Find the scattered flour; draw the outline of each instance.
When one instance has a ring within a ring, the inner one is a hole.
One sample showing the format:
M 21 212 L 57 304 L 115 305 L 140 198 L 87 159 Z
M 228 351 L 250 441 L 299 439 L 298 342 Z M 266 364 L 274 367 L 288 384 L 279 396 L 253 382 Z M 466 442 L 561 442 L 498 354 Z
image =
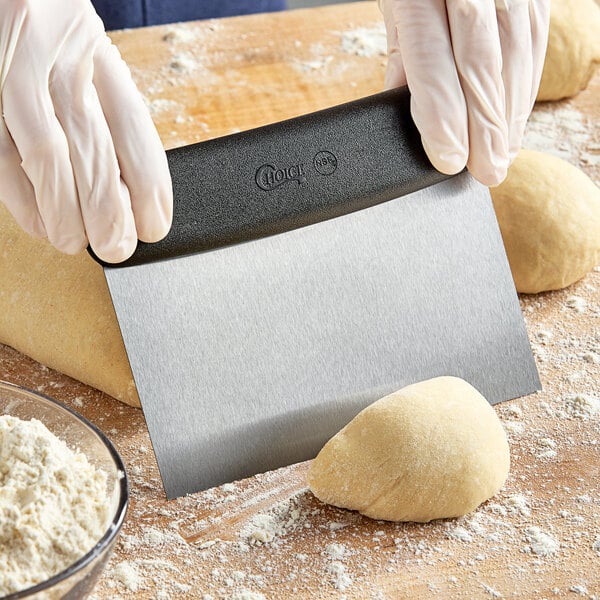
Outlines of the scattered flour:
M 545 329 L 541 329 L 536 332 L 535 337 L 537 342 L 545 345 L 549 343 L 552 339 L 553 335 L 552 331 Z
M 275 515 L 262 513 L 253 517 L 250 523 L 250 526 L 244 529 L 242 535 L 252 542 L 267 543 L 272 541 L 275 537 L 283 532 L 283 524 Z
M 543 557 L 551 555 L 557 552 L 560 546 L 559 542 L 549 534 L 542 531 L 540 528 L 534 526 L 526 528 L 524 532 L 526 540 L 529 544 L 528 550 L 538 556 L 542 556 Z
M 578 313 L 584 313 L 587 307 L 587 303 L 585 299 L 579 296 L 569 296 L 566 301 L 566 306 Z
M 324 554 L 330 558 L 336 560 L 343 560 L 348 554 L 348 549 L 342 544 L 335 543 L 331 543 L 325 547 Z
M 246 590 L 238 590 L 233 593 L 229 598 L 231 600 L 266 600 L 266 597 L 262 593 Z
M 578 111 L 560 104 L 550 104 L 545 106 L 544 110 L 535 110 L 529 117 L 523 143 L 523 147 L 553 154 L 569 162 L 576 164 L 593 158 L 590 152 L 592 148 L 592 134 L 593 128 L 587 117 Z
M 520 407 L 516 405 L 511 405 L 507 406 L 505 411 L 508 416 L 518 419 L 522 418 L 523 413 L 521 407 Z
M 337 590 L 344 591 L 348 589 L 352 585 L 353 581 L 350 575 L 348 574 L 346 566 L 341 561 L 333 561 L 327 565 L 326 570 L 332 577 L 332 583 Z
M 587 394 L 573 394 L 565 397 L 564 400 L 565 412 L 570 417 L 586 420 L 595 416 L 598 412 L 600 408 L 600 400 Z
M 249 542 L 254 544 L 277 543 L 277 538 L 289 533 L 302 526 L 306 523 L 305 514 L 302 509 L 297 503 L 297 499 L 295 496 L 275 504 L 267 513 L 259 513 L 252 517 L 246 525 L 240 532 L 240 536 Z
M 542 450 L 536 454 L 537 458 L 546 459 L 551 459 L 557 456 L 556 446 L 556 442 L 550 438 L 547 437 L 540 439 L 538 443 Z
M 323 69 L 333 61 L 333 56 L 329 55 L 313 59 L 313 60 L 299 62 L 298 64 L 300 71 L 305 72 L 318 71 Z
M 145 102 L 149 109 L 151 114 L 155 115 L 162 112 L 167 111 L 172 111 L 177 110 L 181 107 L 178 103 L 172 100 L 158 98 L 151 100 L 145 98 Z
M 385 27 L 383 22 L 373 27 L 367 28 L 359 28 L 341 33 L 341 47 L 343 51 L 349 54 L 366 57 L 385 56 L 387 52 L 387 44 Z
M 495 598 L 502 598 L 502 594 L 490 586 L 486 584 L 482 584 L 482 588 L 491 596 Z
M 140 588 L 140 584 L 142 583 L 142 579 L 138 571 L 132 563 L 128 561 L 123 561 L 115 566 L 112 572 L 112 575 L 114 579 L 122 584 L 128 591 L 137 592 Z
M 586 596 L 588 595 L 588 591 L 586 586 L 584 585 L 574 585 L 569 588 L 569 591 L 582 596 Z
M 526 496 L 522 494 L 513 494 L 506 500 L 505 504 L 508 514 L 517 514 L 524 517 L 530 517 L 531 513 L 528 500 Z
M 75 452 L 37 420 L 23 420 L 3 414 L 0 418 L 0 597 L 18 591 L 45 580 L 63 570 L 90 550 L 106 530 L 110 517 L 106 486 L 106 474 L 92 466 L 81 452 Z
M 113 568 L 107 571 L 109 587 L 115 588 L 115 582 L 119 584 L 129 592 L 140 592 L 147 589 L 151 586 L 158 586 L 156 599 L 170 600 L 174 593 L 188 593 L 191 588 L 190 584 L 178 582 L 175 578 L 182 573 L 171 561 L 162 559 L 140 559 L 125 560 L 116 564 Z
M 163 41 L 173 44 L 182 43 L 190 43 L 195 41 L 198 37 L 198 30 L 192 28 L 184 27 L 180 24 L 170 28 L 163 37 Z
M 584 361 L 589 363 L 592 364 L 600 364 L 600 354 L 594 351 L 589 351 L 581 354 L 580 356 Z
M 458 540 L 464 542 L 472 542 L 472 536 L 465 528 L 458 526 L 447 529 L 447 537 L 454 540 Z
M 513 435 L 518 435 L 524 433 L 525 427 L 523 423 L 516 421 L 508 421 L 502 423 L 505 430 L 508 434 Z
M 184 53 L 180 53 L 173 56 L 169 65 L 172 70 L 180 74 L 189 74 L 194 72 L 199 68 L 199 64 L 195 57 L 189 54 Z

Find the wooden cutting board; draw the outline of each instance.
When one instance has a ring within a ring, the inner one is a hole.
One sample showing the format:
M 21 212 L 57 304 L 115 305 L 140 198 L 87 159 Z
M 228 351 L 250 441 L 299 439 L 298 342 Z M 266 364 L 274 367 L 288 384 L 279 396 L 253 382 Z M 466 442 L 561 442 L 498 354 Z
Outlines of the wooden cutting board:
M 600 413 L 593 410 L 600 398 L 600 270 L 565 290 L 520 298 L 545 391 L 497 406 L 497 412 L 509 430 L 513 469 L 503 492 L 466 518 L 424 524 L 393 524 L 374 521 L 320 504 L 306 489 L 304 463 L 169 502 L 165 500 L 142 413 L 91 388 L 52 371 L 5 346 L 0 346 L 0 378 L 41 391 L 79 410 L 107 433 L 124 457 L 131 482 L 131 508 L 113 557 L 93 598 L 229 598 L 233 599 L 328 598 L 385 599 L 410 598 L 523 598 L 600 597 Z M 385 63 L 385 35 L 375 1 L 320 8 L 118 32 L 113 35 L 147 101 L 166 148 L 242 130 L 340 103 L 381 90 Z M 536 106 L 525 145 L 559 154 L 600 182 L 599 76 L 576 99 Z

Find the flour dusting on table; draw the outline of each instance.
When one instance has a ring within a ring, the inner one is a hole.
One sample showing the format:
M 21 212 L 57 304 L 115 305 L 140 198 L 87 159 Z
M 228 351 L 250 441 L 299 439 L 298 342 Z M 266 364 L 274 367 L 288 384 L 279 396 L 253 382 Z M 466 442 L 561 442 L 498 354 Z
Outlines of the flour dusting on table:
M 386 56 L 387 52 L 387 43 L 385 26 L 383 21 L 371 27 L 361 27 L 354 29 L 345 31 L 340 34 L 342 51 L 346 53 L 364 57 Z

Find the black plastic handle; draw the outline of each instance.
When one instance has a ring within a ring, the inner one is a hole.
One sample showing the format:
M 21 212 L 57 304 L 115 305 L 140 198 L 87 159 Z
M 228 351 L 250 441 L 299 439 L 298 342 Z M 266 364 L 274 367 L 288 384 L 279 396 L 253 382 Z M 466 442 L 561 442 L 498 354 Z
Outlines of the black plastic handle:
M 93 257 L 106 267 L 130 266 L 209 250 L 291 230 L 373 206 L 437 183 L 450 177 L 435 170 L 424 152 L 418 131 L 410 116 L 410 97 L 407 87 L 381 93 L 314 113 L 244 132 L 167 151 L 173 183 L 174 197 L 174 216 L 172 229 L 164 240 L 152 244 L 140 242 L 133 256 L 123 263 L 107 264 Z

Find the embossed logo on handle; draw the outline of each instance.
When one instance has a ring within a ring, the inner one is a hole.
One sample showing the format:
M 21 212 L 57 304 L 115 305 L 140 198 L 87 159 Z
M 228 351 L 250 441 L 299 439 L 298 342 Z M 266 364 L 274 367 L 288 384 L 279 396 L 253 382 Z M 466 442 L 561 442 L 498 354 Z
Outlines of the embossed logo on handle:
M 314 157 L 313 162 L 315 168 L 320 174 L 325 175 L 331 175 L 337 168 L 338 162 L 336 156 L 331 152 L 326 150 L 322 150 L 317 153 Z
M 255 177 L 256 184 L 262 189 L 266 191 L 270 191 L 290 181 L 295 181 L 299 184 L 303 183 L 306 179 L 305 166 L 302 162 L 288 167 L 279 168 L 271 164 L 267 164 L 263 165 L 257 169 Z

